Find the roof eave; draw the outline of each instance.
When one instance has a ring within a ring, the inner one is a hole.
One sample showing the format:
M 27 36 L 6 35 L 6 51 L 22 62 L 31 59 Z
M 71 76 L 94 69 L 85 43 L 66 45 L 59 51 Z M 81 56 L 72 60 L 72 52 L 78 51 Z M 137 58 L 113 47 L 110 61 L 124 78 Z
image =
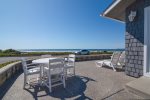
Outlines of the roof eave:
M 101 16 L 111 19 L 121 22 L 125 23 L 126 22 L 125 17 L 126 12 L 126 8 L 136 1 L 137 0 L 125 0 L 127 1 L 121 0 L 117 0 L 113 2 L 101 15 Z
M 104 16 L 113 9 L 116 5 L 122 1 L 123 0 L 117 0 L 111 4 L 101 15 Z
M 118 19 L 116 19 L 109 17 L 102 15 L 104 14 L 99 14 L 101 15 L 99 16 L 109 19 L 116 21 L 123 23 L 124 23 L 126 22 Z

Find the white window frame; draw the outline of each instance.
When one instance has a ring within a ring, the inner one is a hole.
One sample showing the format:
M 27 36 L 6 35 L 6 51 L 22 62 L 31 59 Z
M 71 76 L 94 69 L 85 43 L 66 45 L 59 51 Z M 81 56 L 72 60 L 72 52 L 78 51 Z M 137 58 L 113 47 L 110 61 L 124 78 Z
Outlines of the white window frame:
M 148 37 L 149 39 L 148 34 L 150 34 L 150 31 L 149 33 L 148 28 L 150 28 L 150 20 L 149 22 L 150 18 L 148 18 L 149 16 L 148 15 L 150 12 L 150 6 L 145 8 L 144 9 L 144 71 L 143 69 L 144 76 L 150 77 L 150 72 L 147 72 L 147 67 L 149 66 L 147 62 L 150 61 L 150 58 L 146 55 L 148 55 L 149 52 L 150 54 L 150 50 L 147 50 L 150 49 L 150 47 L 148 48 L 148 44 L 150 46 L 150 41 L 149 43 L 150 39 L 149 41 Z

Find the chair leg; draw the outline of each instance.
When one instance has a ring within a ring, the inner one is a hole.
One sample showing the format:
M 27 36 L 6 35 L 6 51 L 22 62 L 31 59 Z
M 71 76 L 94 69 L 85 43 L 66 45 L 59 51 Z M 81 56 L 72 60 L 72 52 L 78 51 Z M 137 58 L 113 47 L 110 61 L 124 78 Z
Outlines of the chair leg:
M 103 67 L 105 63 L 103 61 L 101 64 L 101 67 Z
M 65 80 L 67 80 L 67 69 L 64 70 Z
M 30 84 L 30 79 L 31 81 L 30 77 L 26 77 L 27 83 L 28 84 Z
M 64 88 L 66 88 L 65 77 L 63 74 L 62 79 L 62 80 Z
M 75 68 L 74 66 L 73 71 L 74 77 L 75 75 Z
M 100 65 L 99 66 L 98 62 L 95 62 L 96 66 L 98 67 L 102 67 L 103 63 L 104 62 L 100 63 Z
M 52 76 L 48 75 L 49 85 L 48 86 L 50 94 L 52 91 L 52 86 L 51 81 L 51 77 Z
M 25 90 L 25 88 L 27 81 L 27 77 L 24 73 L 24 83 L 23 87 Z
M 116 69 L 115 69 L 113 64 L 111 64 L 111 66 L 113 69 L 113 71 L 116 71 Z
M 39 81 L 41 85 L 42 83 L 42 75 L 43 73 L 41 72 L 44 72 L 44 68 L 43 70 L 41 65 L 40 67 L 40 72 L 39 79 L 40 77 Z

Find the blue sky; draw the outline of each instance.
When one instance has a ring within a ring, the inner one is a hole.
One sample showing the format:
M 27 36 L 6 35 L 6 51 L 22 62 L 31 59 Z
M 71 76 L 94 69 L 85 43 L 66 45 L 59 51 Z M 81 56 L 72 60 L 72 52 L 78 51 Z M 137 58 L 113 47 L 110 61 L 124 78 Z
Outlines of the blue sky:
M 9 48 L 18 49 L 80 49 L 84 48 L 91 49 L 107 49 L 124 48 L 124 39 L 125 27 L 123 23 L 122 23 L 101 17 L 99 16 L 113 0 L 1 0 L 0 3 L 0 49 L 5 49 Z

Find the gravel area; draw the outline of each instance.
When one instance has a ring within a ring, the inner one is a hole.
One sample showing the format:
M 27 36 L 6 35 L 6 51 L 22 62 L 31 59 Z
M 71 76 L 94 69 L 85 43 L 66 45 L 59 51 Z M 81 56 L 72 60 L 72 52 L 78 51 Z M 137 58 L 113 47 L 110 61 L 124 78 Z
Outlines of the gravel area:
M 142 98 L 136 95 L 126 91 L 125 87 L 124 89 L 125 84 L 131 81 L 137 79 L 123 74 L 125 73 L 121 71 L 115 72 L 111 69 L 106 67 L 100 68 L 96 67 L 95 62 L 96 61 L 84 61 L 82 62 L 77 62 L 76 65 L 76 77 L 72 77 L 70 78 L 66 81 L 67 85 L 66 89 L 64 89 L 62 85 L 53 88 L 53 92 L 51 93 L 49 93 L 47 88 L 43 86 L 41 87 L 37 85 L 34 85 L 34 86 L 30 88 L 27 86 L 27 87 L 24 91 L 23 86 L 23 74 L 21 74 L 15 78 L 13 83 L 11 85 L 6 93 L 3 97 L 3 100 L 125 100 L 138 99 L 142 99 Z

